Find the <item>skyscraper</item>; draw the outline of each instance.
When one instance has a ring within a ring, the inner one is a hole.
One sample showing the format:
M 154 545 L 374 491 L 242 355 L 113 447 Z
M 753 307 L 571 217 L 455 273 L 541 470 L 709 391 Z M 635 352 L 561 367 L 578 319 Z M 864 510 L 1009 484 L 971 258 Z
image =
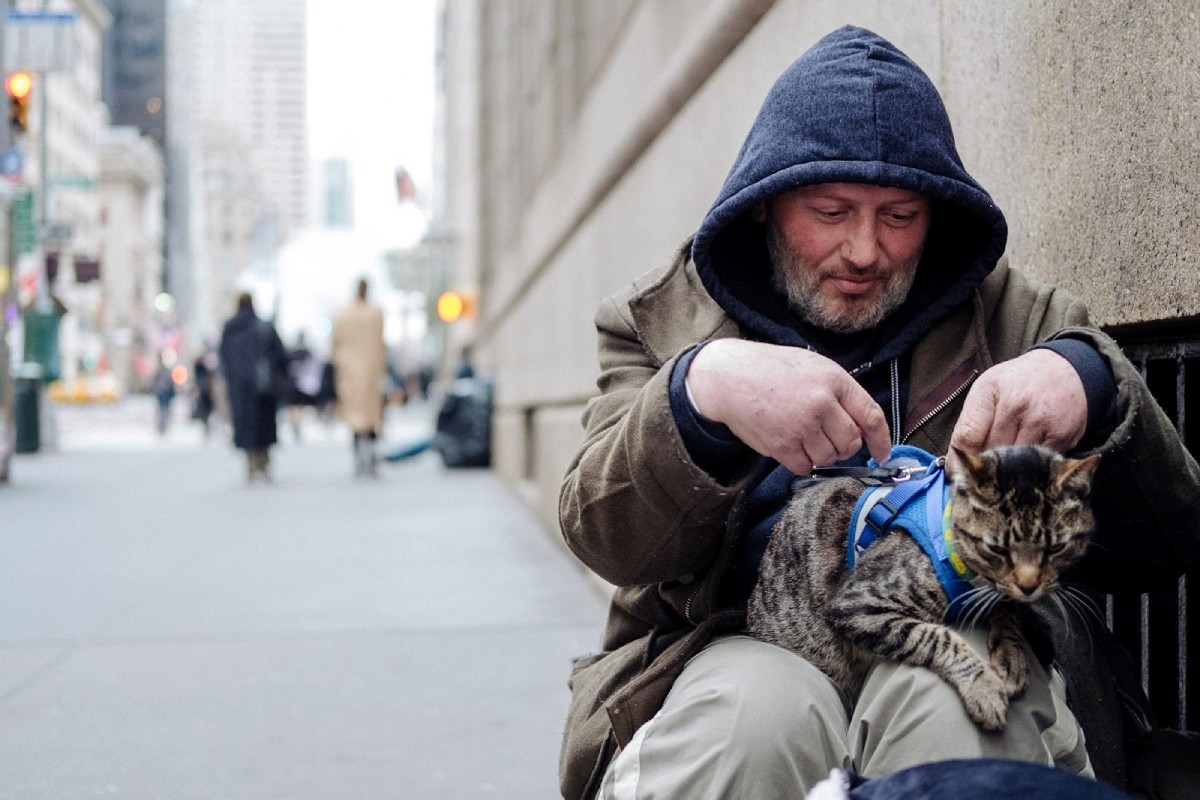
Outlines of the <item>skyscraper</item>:
M 112 26 L 105 32 L 103 65 L 102 96 L 109 109 L 112 125 L 117 126 L 134 126 L 143 134 L 160 143 L 165 140 L 166 98 L 166 0 L 105 0 L 113 19 Z
M 354 223 L 353 185 L 350 164 L 345 158 L 330 158 L 322 163 L 320 194 L 320 224 L 328 228 L 352 228 Z
M 308 221 L 308 161 L 306 103 L 306 0 L 168 0 L 171 11 L 171 59 L 176 68 L 169 92 L 175 100 L 170 125 L 187 127 L 172 141 L 188 140 L 180 158 L 169 157 L 169 163 L 187 176 L 188 189 L 175 196 L 179 206 L 188 206 L 189 226 L 172 240 L 187 241 L 186 254 L 195 298 L 180 302 L 181 309 L 191 306 L 197 328 L 211 333 L 231 308 L 239 278 L 250 273 L 269 274 L 279 248 Z

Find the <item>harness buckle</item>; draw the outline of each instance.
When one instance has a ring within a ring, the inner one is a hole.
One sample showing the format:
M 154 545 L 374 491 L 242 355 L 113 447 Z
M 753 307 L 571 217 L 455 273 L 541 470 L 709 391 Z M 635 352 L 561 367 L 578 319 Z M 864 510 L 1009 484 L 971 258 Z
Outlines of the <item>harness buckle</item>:
M 924 477 L 944 468 L 945 460 L 945 456 L 939 456 L 931 464 L 924 466 L 902 466 L 894 468 L 895 473 L 890 480 L 894 483 L 899 483 L 920 477 Z

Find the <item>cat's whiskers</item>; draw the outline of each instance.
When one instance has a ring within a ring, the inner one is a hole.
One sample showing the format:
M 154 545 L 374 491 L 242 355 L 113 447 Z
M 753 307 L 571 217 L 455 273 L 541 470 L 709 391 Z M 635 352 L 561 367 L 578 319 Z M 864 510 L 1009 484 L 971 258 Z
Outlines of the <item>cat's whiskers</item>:
M 1083 624 L 1082 626 L 1087 637 L 1090 651 L 1092 644 L 1092 626 L 1088 624 L 1089 618 L 1094 621 L 1096 625 L 1103 627 L 1105 623 L 1104 618 L 1094 600 L 1083 591 L 1075 587 L 1061 586 L 1059 593 L 1063 602 L 1073 610 Z M 1069 631 L 1072 627 L 1071 624 L 1064 611 L 1064 621 Z
M 1089 655 L 1093 652 L 1093 637 L 1084 612 L 1095 613 L 1080 604 L 1080 600 L 1068 592 L 1063 590 L 1068 587 L 1061 587 L 1060 591 L 1050 596 L 1056 607 L 1067 631 L 1072 634 L 1076 629 L 1072 622 L 1072 616 L 1079 618 L 1084 624 L 1082 625 L 1087 642 Z
M 1089 541 L 1088 547 L 1092 549 L 1101 550 L 1107 552 L 1112 552 L 1110 548 L 1094 539 Z
M 964 610 L 964 615 L 961 620 L 961 624 L 965 627 L 973 629 L 988 616 L 991 610 L 1002 597 L 993 587 L 985 586 L 970 589 L 958 599 Z
M 1097 624 L 1101 626 L 1105 625 L 1105 618 L 1098 605 L 1084 590 L 1064 584 L 1060 586 L 1058 593 L 1073 607 L 1082 619 L 1089 617 Z

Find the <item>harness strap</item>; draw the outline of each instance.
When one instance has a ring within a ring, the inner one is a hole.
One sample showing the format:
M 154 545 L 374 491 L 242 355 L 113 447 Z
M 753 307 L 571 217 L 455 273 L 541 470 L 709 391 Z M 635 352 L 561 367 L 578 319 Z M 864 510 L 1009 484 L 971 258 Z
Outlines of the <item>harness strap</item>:
M 901 476 L 875 485 L 866 484 L 852 512 L 847 539 L 847 565 L 852 571 L 859 556 L 877 540 L 901 528 L 915 540 L 929 558 L 950 603 L 947 617 L 954 621 L 963 610 L 962 597 L 974 587 L 985 583 L 967 567 L 955 551 L 955 543 L 950 525 L 950 498 L 941 461 L 918 449 L 906 446 L 899 455 L 916 461 L 920 467 L 900 467 Z M 884 470 L 898 468 L 872 464 L 871 469 Z M 922 477 L 909 478 L 915 472 Z
M 873 529 L 876 536 L 880 535 L 887 530 L 900 514 L 909 501 L 931 487 L 943 473 L 939 470 L 922 479 L 905 481 L 895 485 L 886 497 L 881 498 L 869 511 L 866 518 L 866 524 Z

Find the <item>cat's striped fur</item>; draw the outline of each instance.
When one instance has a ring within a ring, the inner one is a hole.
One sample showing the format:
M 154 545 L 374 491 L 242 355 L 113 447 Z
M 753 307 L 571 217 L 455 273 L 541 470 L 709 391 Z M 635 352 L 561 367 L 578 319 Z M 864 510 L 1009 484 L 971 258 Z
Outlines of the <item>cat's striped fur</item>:
M 870 667 L 882 658 L 930 668 L 956 689 L 970 718 L 987 730 L 1003 729 L 1009 698 L 1024 691 L 1028 675 L 1027 658 L 1020 631 L 1019 605 L 1040 600 L 1057 590 L 1062 572 L 1084 554 L 1094 524 L 1088 498 L 1099 456 L 1071 460 L 1037 445 L 994 448 L 979 454 L 957 453 L 959 466 L 951 482 L 951 515 L 956 547 L 963 561 L 990 584 L 969 597 L 967 624 L 988 621 L 990 659 L 982 658 L 944 619 L 949 604 L 927 555 L 911 537 L 899 531 L 882 538 L 860 557 L 852 574 L 846 568 L 846 538 L 850 515 L 864 485 L 849 477 L 821 480 L 798 491 L 772 532 L 748 606 L 749 633 L 794 651 L 821 669 L 852 698 L 856 696 Z

